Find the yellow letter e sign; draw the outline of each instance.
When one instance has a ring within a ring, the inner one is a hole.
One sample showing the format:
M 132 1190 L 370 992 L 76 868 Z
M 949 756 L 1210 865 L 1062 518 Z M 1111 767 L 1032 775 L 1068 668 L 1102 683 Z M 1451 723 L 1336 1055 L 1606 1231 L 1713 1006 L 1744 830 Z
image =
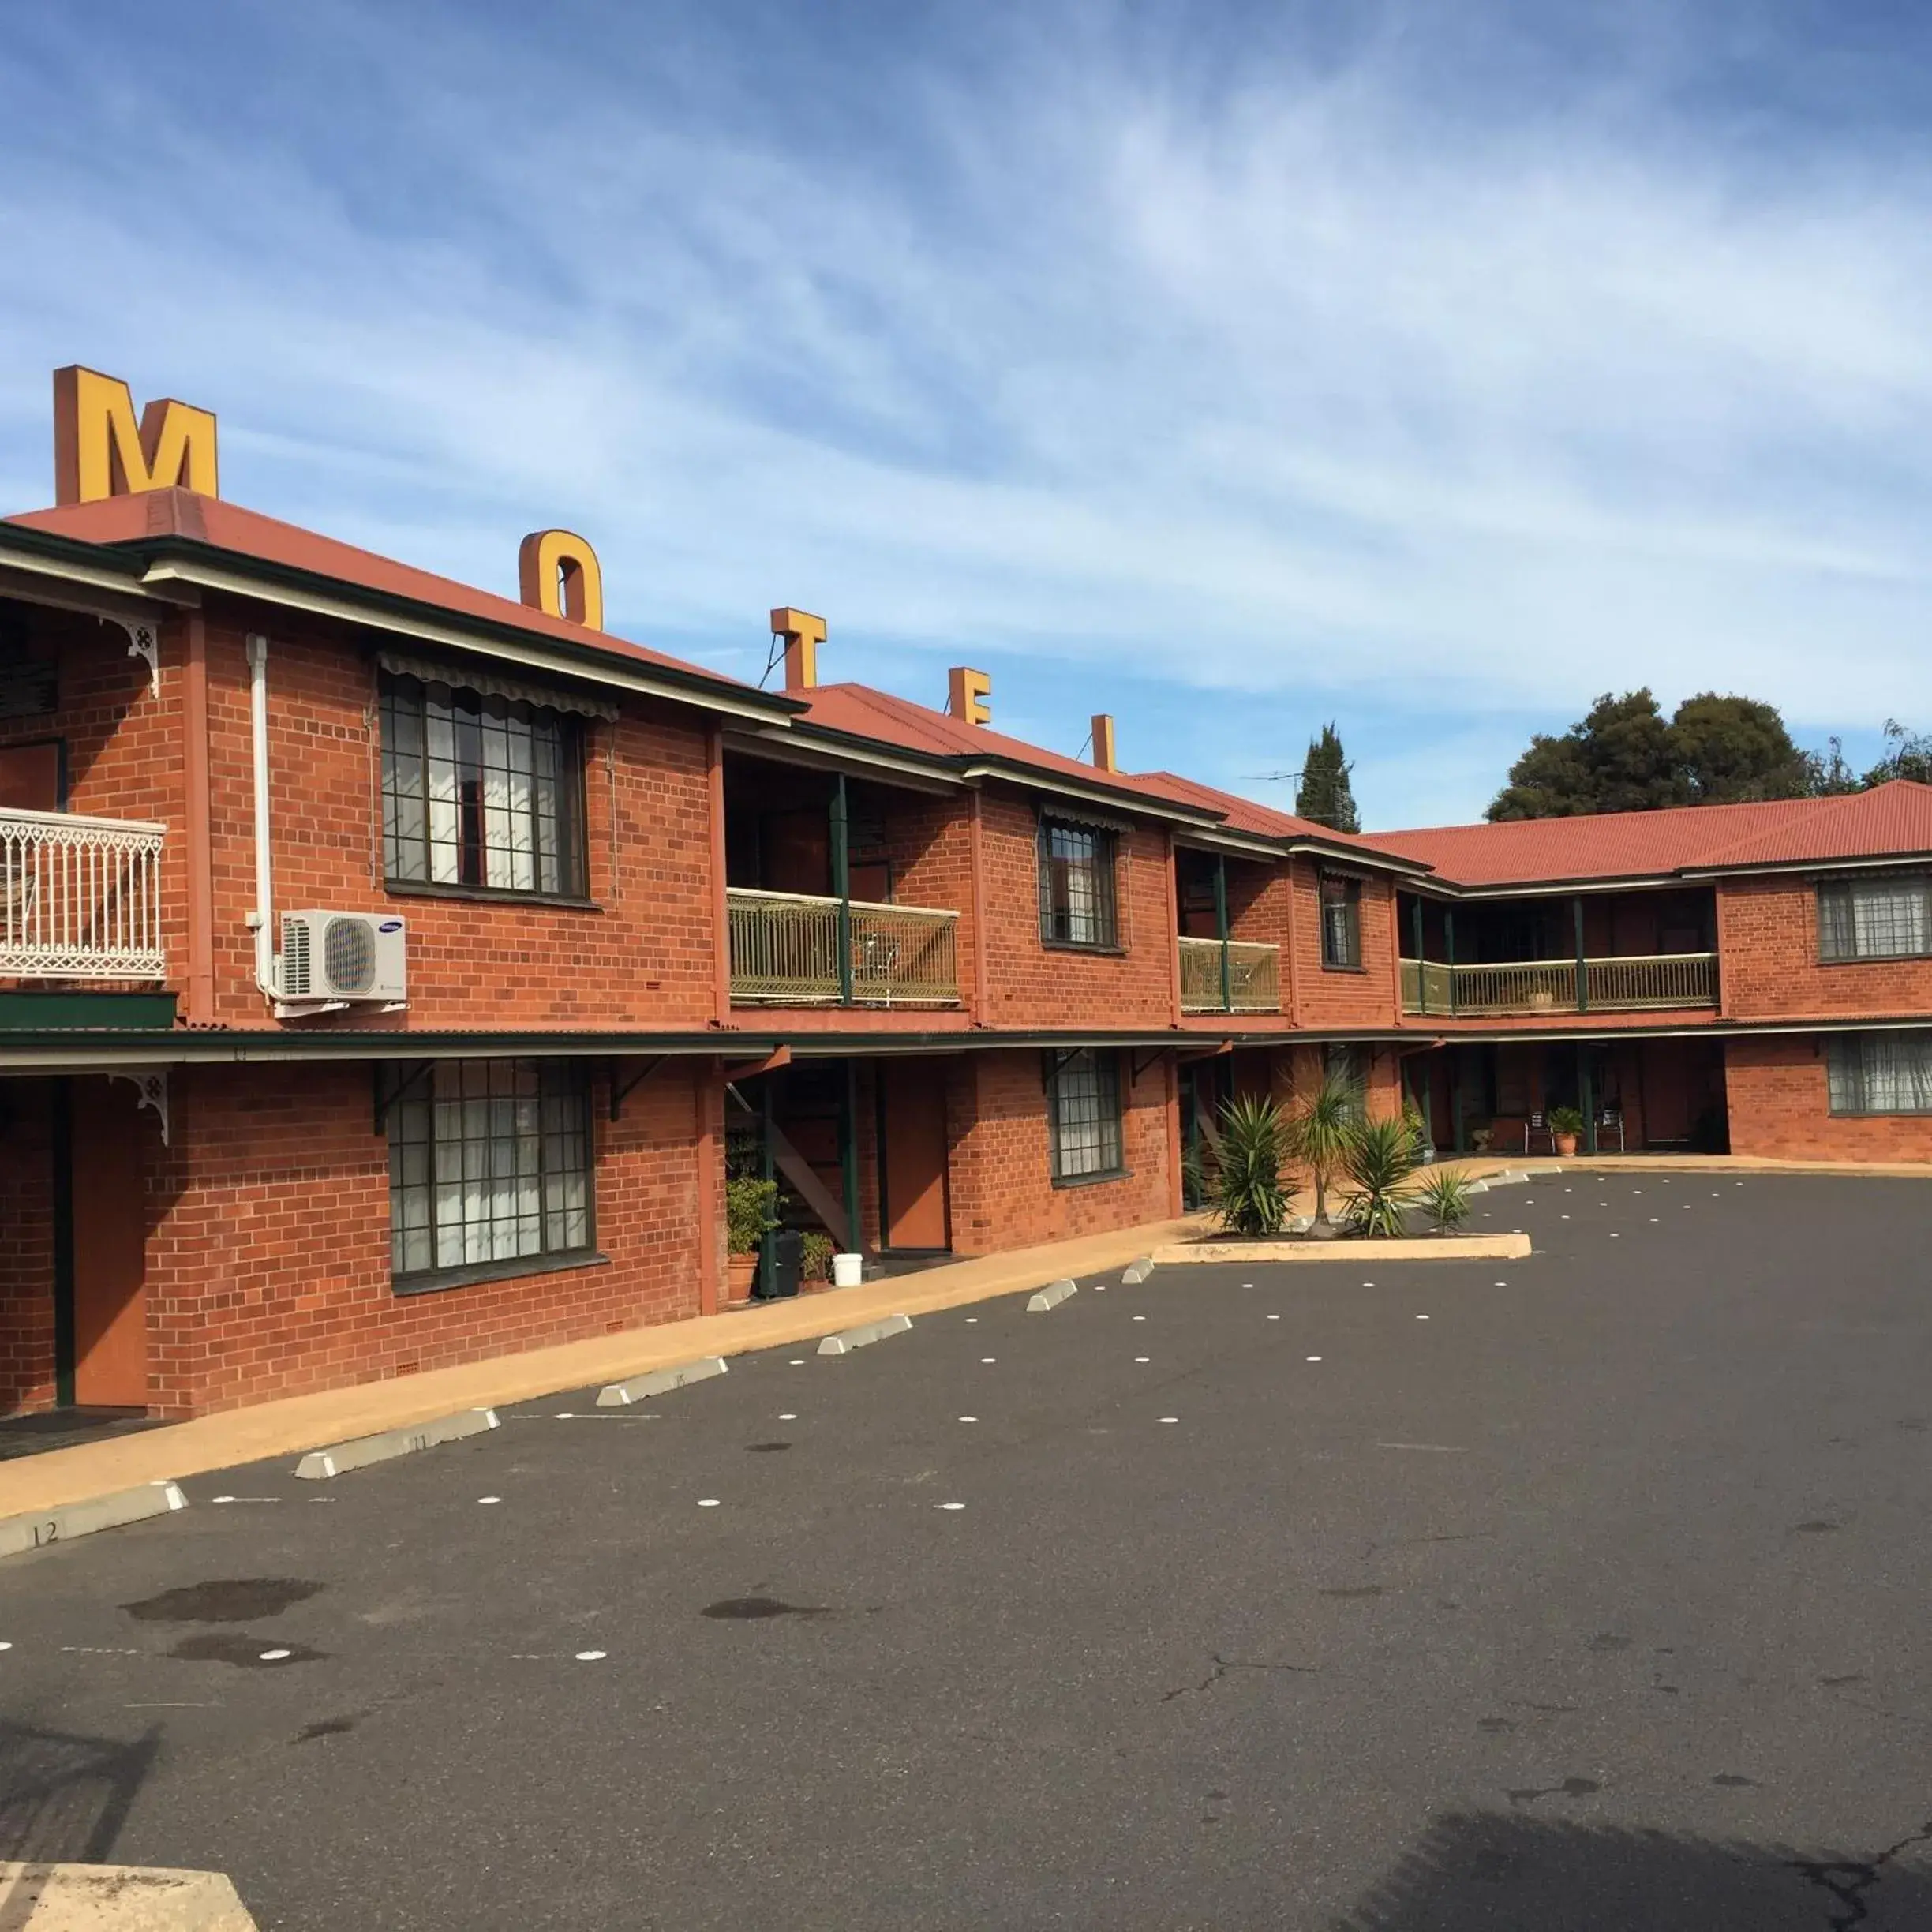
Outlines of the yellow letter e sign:
M 56 502 L 63 505 L 178 486 L 211 496 L 218 495 L 216 420 L 213 414 L 170 399 L 150 402 L 137 425 L 131 393 L 126 383 L 77 365 L 54 372 Z

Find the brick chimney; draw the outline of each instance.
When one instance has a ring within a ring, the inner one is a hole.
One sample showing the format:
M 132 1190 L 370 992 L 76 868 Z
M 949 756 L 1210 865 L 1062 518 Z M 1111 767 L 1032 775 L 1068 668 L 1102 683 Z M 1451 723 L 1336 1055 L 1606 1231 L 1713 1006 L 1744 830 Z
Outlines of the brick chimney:
M 770 611 L 771 632 L 784 639 L 784 689 L 788 691 L 807 691 L 818 687 L 818 647 L 828 635 L 824 619 L 788 606 Z
M 1111 714 L 1093 714 L 1091 720 L 1091 731 L 1092 762 L 1100 770 L 1112 773 L 1118 770 L 1114 719 Z

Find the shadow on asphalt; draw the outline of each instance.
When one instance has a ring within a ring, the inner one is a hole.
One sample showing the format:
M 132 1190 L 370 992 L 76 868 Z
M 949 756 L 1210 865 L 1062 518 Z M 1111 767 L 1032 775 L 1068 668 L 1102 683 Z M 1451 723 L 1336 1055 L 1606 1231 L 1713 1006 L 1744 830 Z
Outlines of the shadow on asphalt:
M 160 1733 L 154 1729 L 137 1743 L 126 1743 L 0 1722 L 0 1859 L 40 1862 L 109 1863 L 130 1807 L 155 1762 Z M 0 1932 L 13 1932 L 16 1921 L 0 1900 Z
M 1932 1872 L 1921 1862 L 1932 1853 L 1932 1818 L 1890 1845 L 1807 1854 L 1784 1847 L 1564 1823 L 1500 1814 L 1447 1816 L 1361 1906 L 1335 1923 L 1335 1932 L 1777 1932 L 1780 1928 L 1816 1927 L 1818 1932 L 1898 1932 L 1932 1925 Z

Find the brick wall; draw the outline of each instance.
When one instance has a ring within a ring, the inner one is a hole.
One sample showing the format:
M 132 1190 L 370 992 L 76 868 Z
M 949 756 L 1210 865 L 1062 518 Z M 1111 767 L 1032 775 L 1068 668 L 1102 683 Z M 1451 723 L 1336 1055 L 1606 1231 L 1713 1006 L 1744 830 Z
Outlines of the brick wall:
M 949 1085 L 953 1239 L 956 1252 L 976 1255 L 1164 1219 L 1170 1211 L 1174 1185 L 1168 1070 L 1161 1055 L 1133 1081 L 1131 1055 L 1120 1054 L 1125 1174 L 1120 1178 L 1056 1187 L 1052 1182 L 1041 1054 L 1036 1051 L 991 1051 L 958 1055 Z
M 1140 826 L 1119 833 L 1117 847 L 1116 892 L 1120 949 L 1104 953 L 1045 945 L 1039 935 L 1036 812 L 1031 799 L 989 788 L 983 799 L 983 848 L 990 1005 L 983 1021 L 994 1025 L 1036 1027 L 1165 1026 L 1172 1020 L 1172 868 L 1165 833 Z
M 1359 970 L 1327 969 L 1322 964 L 1319 889 L 1320 867 L 1312 858 L 1297 857 L 1291 860 L 1294 1024 L 1312 1028 L 1393 1025 L 1396 1020 L 1398 990 L 1393 887 L 1386 878 L 1363 878 L 1360 906 L 1362 968 Z
M 54 1395 L 53 1160 L 50 1082 L 19 1080 L 0 1085 L 0 1413 L 48 1406 Z
M 1734 1039 L 1724 1043 L 1732 1152 L 1776 1158 L 1863 1161 L 1932 1161 L 1932 1116 L 1834 1117 L 1829 1110 L 1825 1039 L 1820 1035 L 1779 1035 Z
M 625 1099 L 620 1121 L 610 1121 L 605 1081 L 592 1082 L 597 1241 L 606 1263 L 399 1297 L 391 1286 L 387 1141 L 373 1130 L 372 1077 L 366 1065 L 283 1068 L 266 1080 L 260 1068 L 199 1068 L 173 1077 L 171 1147 L 152 1146 L 148 1173 L 152 1222 L 147 1273 L 153 1406 L 167 1414 L 204 1413 L 284 1395 L 363 1383 L 698 1313 L 700 1180 L 692 1144 L 702 1119 L 717 1118 L 708 1077 L 676 1062 L 660 1069 Z
M 340 1029 L 530 1025 L 702 1026 L 713 1013 L 713 942 L 704 732 L 695 721 L 644 700 L 627 706 L 620 721 L 586 720 L 585 826 L 591 908 L 388 891 L 384 883 L 376 668 L 346 629 L 224 611 L 210 616 L 208 642 L 217 1013 L 228 1024 L 261 1024 L 267 1009 L 253 986 L 253 938 L 244 922 L 254 899 L 253 797 L 246 631 L 260 623 L 268 630 L 271 822 L 278 910 L 312 907 L 398 914 L 409 921 L 409 1009 L 386 1017 L 358 1010 L 302 1024 Z
M 1816 887 L 1808 878 L 1787 874 L 1722 881 L 1717 893 L 1724 1017 L 1737 1019 L 1792 1016 L 1913 1013 L 1932 1010 L 1932 959 L 1823 964 L 1819 961 Z

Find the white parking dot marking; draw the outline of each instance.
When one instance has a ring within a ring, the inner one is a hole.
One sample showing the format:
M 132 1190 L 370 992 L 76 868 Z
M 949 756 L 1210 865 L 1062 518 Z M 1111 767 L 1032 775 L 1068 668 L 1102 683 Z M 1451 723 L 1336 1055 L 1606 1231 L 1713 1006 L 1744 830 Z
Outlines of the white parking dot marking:
M 957 1417 L 958 1421 L 963 1424 L 968 1424 L 975 1423 L 978 1420 L 978 1417 L 972 1415 L 962 1415 Z
M 1372 1282 L 1365 1282 L 1363 1285 L 1365 1288 L 1373 1288 L 1375 1285 Z
M 1619 1237 L 1619 1234 L 1617 1231 L 1613 1230 L 1610 1232 L 1609 1238 L 1616 1238 Z
M 979 1358 L 983 1365 L 991 1365 L 996 1362 L 997 1357 L 988 1357 Z
M 721 1506 L 720 1499 L 699 1499 L 697 1507 L 706 1508 L 714 1508 Z
M 589 1662 L 605 1660 L 608 1653 L 601 1649 L 588 1649 L 575 1653 L 575 1661 Z
M 574 1412 L 557 1412 L 552 1419 L 565 1420 L 575 1419 Z
M 788 1365 L 799 1366 L 805 1365 L 804 1358 L 791 1358 Z
M 1162 1424 L 1177 1424 L 1179 1419 L 1178 1417 L 1165 1416 L 1158 1419 Z
M 1144 1315 L 1136 1315 L 1131 1317 L 1133 1321 L 1139 1322 L 1144 1321 L 1147 1319 Z
M 777 1419 L 788 1421 L 798 1419 L 796 1412 L 780 1412 Z
M 12 1642 L 9 1641 L 0 1641 L 0 1652 L 9 1651 L 13 1646 Z
M 976 1324 L 979 1318 L 975 1317 L 964 1318 L 968 1325 L 972 1325 Z
M 1266 1318 L 1270 1320 L 1280 1320 L 1281 1316 L 1278 1313 L 1269 1313 Z
M 494 1495 L 480 1496 L 477 1500 L 479 1505 L 492 1505 L 500 1503 L 502 1500 L 500 1496 Z
M 966 1507 L 963 1502 L 957 1501 L 949 1501 L 939 1503 L 937 1507 L 942 1511 L 962 1511 Z
M 286 1660 L 292 1653 L 287 1648 L 275 1648 L 265 1650 L 259 1653 L 260 1661 L 271 1662 Z
M 1428 1321 L 1432 1318 L 1427 1314 L 1417 1314 L 1415 1318 L 1418 1321 Z
M 1507 1286 L 1506 1282 L 1500 1280 L 1494 1282 L 1494 1286 L 1499 1287 L 1503 1287 Z
M 1312 1363 L 1319 1363 L 1323 1360 L 1322 1357 L 1316 1355 L 1311 1355 L 1305 1357 L 1306 1361 Z

